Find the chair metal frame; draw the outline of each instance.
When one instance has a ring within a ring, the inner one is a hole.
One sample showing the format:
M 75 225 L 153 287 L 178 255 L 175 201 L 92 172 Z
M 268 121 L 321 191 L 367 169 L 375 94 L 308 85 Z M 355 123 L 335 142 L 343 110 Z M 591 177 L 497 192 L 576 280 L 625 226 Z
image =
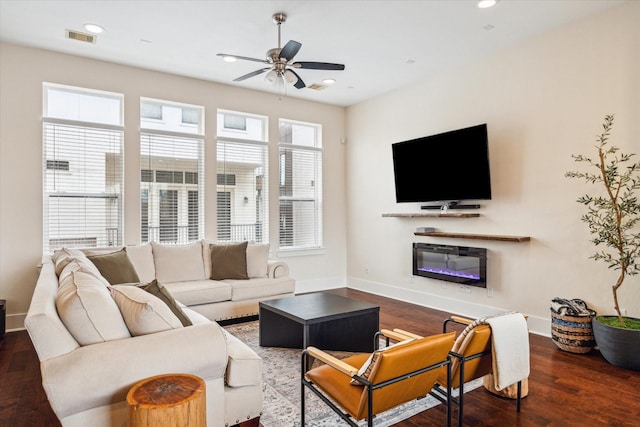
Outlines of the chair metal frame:
M 351 377 L 364 385 L 367 390 L 367 426 L 372 427 L 374 418 L 376 414 L 373 414 L 373 393 L 374 391 L 421 374 L 436 369 L 446 366 L 447 374 L 447 392 L 441 391 L 442 395 L 433 394 L 436 384 L 428 394 L 423 397 L 431 395 L 445 405 L 446 409 L 446 426 L 451 427 L 451 389 L 450 385 L 451 381 L 451 354 L 445 360 L 409 373 L 393 378 L 381 383 L 374 384 L 356 374 Z M 308 388 L 326 404 L 348 424 L 353 427 L 358 427 L 357 422 L 353 420 L 351 416 L 330 399 L 309 380 L 305 376 L 311 364 L 311 357 L 305 348 L 301 356 L 301 426 L 305 427 L 305 388 Z M 374 337 L 375 347 L 377 350 L 379 336 L 383 334 L 379 330 Z M 389 336 L 385 336 L 387 346 L 389 343 Z

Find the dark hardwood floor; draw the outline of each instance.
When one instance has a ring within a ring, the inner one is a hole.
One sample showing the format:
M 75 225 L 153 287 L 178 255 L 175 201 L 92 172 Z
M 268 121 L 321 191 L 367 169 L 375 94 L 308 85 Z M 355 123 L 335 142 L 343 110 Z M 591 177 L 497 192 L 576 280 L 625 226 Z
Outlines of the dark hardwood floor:
M 558 349 L 549 338 L 531 334 L 530 339 L 531 361 L 531 374 L 529 378 L 529 396 L 523 400 L 520 414 L 515 411 L 515 401 L 494 396 L 481 387 L 465 394 L 465 424 L 473 427 L 492 426 L 578 426 L 593 427 L 597 426 L 634 427 L 640 426 L 640 373 L 615 367 L 606 362 L 597 351 L 582 355 L 564 352 Z M 7 333 L 0 343 L 0 427 L 24 427 L 59 426 L 43 392 L 37 357 L 26 331 Z M 398 327 L 423 335 L 437 334 L 441 331 L 443 320 L 451 314 L 353 290 L 339 289 L 332 292 L 379 305 L 381 309 L 380 326 L 386 328 Z M 405 427 L 441 426 L 445 417 L 441 404 L 397 425 Z

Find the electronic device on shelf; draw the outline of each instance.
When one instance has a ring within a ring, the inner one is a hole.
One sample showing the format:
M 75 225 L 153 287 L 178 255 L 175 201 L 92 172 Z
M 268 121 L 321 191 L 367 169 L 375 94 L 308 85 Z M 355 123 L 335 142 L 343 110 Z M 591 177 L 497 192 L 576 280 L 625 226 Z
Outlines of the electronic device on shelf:
M 399 203 L 422 202 L 434 202 L 438 204 L 424 205 L 421 209 L 475 209 L 481 206 L 477 204 L 463 204 L 458 202 L 465 200 L 491 200 L 491 188 L 487 123 L 405 141 L 394 143 L 392 147 L 396 200 Z

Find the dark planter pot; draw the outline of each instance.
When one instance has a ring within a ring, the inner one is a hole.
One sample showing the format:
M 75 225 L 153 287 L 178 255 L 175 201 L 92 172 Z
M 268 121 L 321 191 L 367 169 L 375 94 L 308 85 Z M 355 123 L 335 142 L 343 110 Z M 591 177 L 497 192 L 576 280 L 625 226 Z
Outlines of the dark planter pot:
M 632 330 L 609 326 L 601 323 L 597 319 L 600 317 L 608 317 L 606 316 L 599 316 L 593 319 L 593 330 L 595 339 L 601 353 L 606 360 L 613 365 L 631 370 L 640 371 L 640 330 Z

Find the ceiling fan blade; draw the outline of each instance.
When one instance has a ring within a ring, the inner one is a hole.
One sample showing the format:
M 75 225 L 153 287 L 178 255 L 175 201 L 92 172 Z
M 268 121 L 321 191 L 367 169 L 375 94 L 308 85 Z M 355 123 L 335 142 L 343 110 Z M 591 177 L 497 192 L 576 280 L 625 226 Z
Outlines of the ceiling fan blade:
M 217 56 L 224 57 L 231 57 L 236 59 L 250 61 L 263 63 L 268 64 L 270 64 L 270 62 L 266 60 L 262 59 L 254 58 L 250 57 L 240 56 L 232 54 L 218 53 Z
M 292 74 L 297 79 L 293 86 L 297 88 L 297 89 L 301 89 L 307 86 L 305 84 L 304 82 L 297 73 L 290 69 L 285 70 L 285 73 L 290 74 Z
M 265 72 L 270 70 L 272 68 L 263 68 L 244 75 L 237 78 L 232 81 L 242 81 L 247 79 L 261 74 Z
M 292 64 L 293 67 L 305 69 L 328 70 L 344 70 L 346 65 L 340 64 L 320 62 L 301 62 L 303 61 Z
M 289 61 L 297 54 L 301 47 L 301 43 L 293 40 L 289 40 L 281 50 L 279 58 L 284 60 Z

